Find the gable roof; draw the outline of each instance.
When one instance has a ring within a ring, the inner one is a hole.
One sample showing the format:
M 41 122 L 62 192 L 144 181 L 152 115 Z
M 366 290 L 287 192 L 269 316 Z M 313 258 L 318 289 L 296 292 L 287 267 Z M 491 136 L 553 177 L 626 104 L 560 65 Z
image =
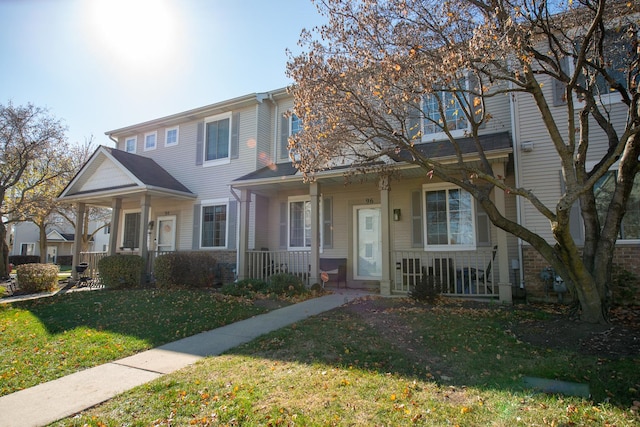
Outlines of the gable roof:
M 58 198 L 67 201 L 104 198 L 103 204 L 106 204 L 106 199 L 117 195 L 147 192 L 168 196 L 193 198 L 197 196 L 152 159 L 112 148 L 103 146 L 99 146 L 82 168 L 63 190 Z

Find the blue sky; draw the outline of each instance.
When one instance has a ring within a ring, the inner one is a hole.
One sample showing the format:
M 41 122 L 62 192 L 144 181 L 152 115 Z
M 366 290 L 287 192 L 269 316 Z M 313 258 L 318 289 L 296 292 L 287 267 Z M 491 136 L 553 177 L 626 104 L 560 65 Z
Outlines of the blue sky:
M 5 105 L 10 101 L 17 105 L 31 103 L 48 109 L 51 114 L 63 120 L 68 129 L 67 135 L 70 143 L 81 142 L 93 134 L 95 143 L 113 146 L 103 132 L 251 93 L 276 89 L 290 84 L 285 75 L 287 47 L 297 53 L 300 30 L 322 23 L 321 18 L 310 0 L 0 0 L 0 52 L 3 56 L 0 71 L 0 103 Z

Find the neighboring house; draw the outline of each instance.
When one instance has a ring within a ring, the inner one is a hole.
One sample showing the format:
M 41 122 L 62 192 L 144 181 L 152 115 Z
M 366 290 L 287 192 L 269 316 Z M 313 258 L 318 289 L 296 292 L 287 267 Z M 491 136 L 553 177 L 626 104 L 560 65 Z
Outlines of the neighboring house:
M 237 278 L 264 277 L 280 270 L 300 274 L 310 283 L 320 282 L 320 271 L 346 271 L 346 285 L 377 289 L 383 294 L 406 294 L 410 286 L 424 274 L 439 276 L 448 295 L 473 294 L 511 301 L 511 284 L 519 282 L 512 267 L 520 265 L 517 240 L 491 225 L 474 200 L 465 192 L 447 183 L 427 179 L 423 170 L 396 159 L 400 174 L 390 182 L 386 177 L 368 176 L 361 182 L 344 186 L 343 167 L 322 172 L 313 183 L 306 183 L 290 162 L 287 138 L 301 128 L 297 118 L 288 114 L 294 101 L 285 89 L 252 94 L 139 124 L 107 132 L 117 148 L 99 147 L 61 194 L 61 200 L 78 203 L 78 217 L 83 217 L 87 204 L 113 208 L 108 253 L 136 253 L 151 259 L 161 251 L 203 250 L 216 252 L 218 261 L 237 264 Z M 482 141 L 496 174 L 514 181 L 509 97 L 491 100 L 494 119 L 483 130 Z M 440 134 L 434 134 L 424 127 L 423 148 L 444 158 L 452 156 Z M 500 210 L 513 219 L 516 214 L 515 198 L 498 191 L 494 196 Z M 463 143 L 469 162 L 475 159 L 473 145 Z M 458 132 L 462 138 L 467 125 L 461 120 Z M 484 278 L 478 271 L 488 269 Z
M 29 255 L 40 256 L 40 243 L 39 230 L 37 226 L 30 222 L 20 222 L 12 224 L 10 239 L 12 244 L 9 255 Z M 59 263 L 59 257 L 69 257 L 73 255 L 74 250 L 75 236 L 74 231 L 71 226 L 67 227 L 56 225 L 47 228 L 47 236 L 46 263 Z M 89 243 L 89 251 L 101 251 L 106 250 L 109 240 L 108 227 L 96 233 Z M 99 226 L 95 221 L 90 221 L 90 231 L 95 230 Z

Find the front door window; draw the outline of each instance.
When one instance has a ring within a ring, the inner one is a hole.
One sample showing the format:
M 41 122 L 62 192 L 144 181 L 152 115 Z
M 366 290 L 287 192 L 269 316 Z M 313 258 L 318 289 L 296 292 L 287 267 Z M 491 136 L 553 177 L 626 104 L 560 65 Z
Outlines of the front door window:
M 354 230 L 355 234 L 354 239 L 356 243 L 355 248 L 356 269 L 355 273 L 356 279 L 369 280 L 380 280 L 382 275 L 382 260 L 381 211 L 380 206 L 376 205 L 354 206 Z

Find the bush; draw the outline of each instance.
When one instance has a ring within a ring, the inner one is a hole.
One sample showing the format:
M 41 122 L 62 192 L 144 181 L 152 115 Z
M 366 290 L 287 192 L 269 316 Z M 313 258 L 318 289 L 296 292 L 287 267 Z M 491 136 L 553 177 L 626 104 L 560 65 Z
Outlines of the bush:
M 21 291 L 27 293 L 33 293 L 53 291 L 57 289 L 58 281 L 58 266 L 51 264 L 45 264 L 32 263 L 28 264 L 22 264 L 16 268 L 17 274 L 17 280 Z
M 2 298 L 6 296 L 8 292 L 7 293 L 7 289 L 3 286 L 0 286 L 0 298 Z
M 269 276 L 267 292 L 278 295 L 293 296 L 307 293 L 308 291 L 301 279 L 296 275 L 289 273 L 278 273 L 280 274 L 275 274 L 270 277 Z
M 237 296 L 241 296 L 251 298 L 257 293 L 266 293 L 268 285 L 265 281 L 257 279 L 246 279 L 234 283 L 226 284 L 222 287 L 221 292 L 227 295 Z
M 215 285 L 222 278 L 216 277 L 216 260 L 213 253 L 209 252 L 175 252 L 158 256 L 155 261 L 154 266 L 154 274 L 156 281 L 157 287 L 176 287 L 201 288 Z
M 15 266 L 26 264 L 36 263 L 40 263 L 40 256 L 34 255 L 12 255 L 8 257 L 9 263 L 10 263 L 14 265 Z
M 640 279 L 633 273 L 621 267 L 616 267 L 612 278 L 613 286 L 612 285 L 613 303 L 621 305 L 633 305 L 636 303 L 640 302 L 640 300 L 636 300 L 638 293 L 638 289 L 640 289 Z
M 409 296 L 414 299 L 418 301 L 422 301 L 433 302 L 440 294 L 442 290 L 441 284 L 438 277 L 430 275 L 424 275 L 416 284 L 410 288 L 409 292 Z
M 68 266 L 72 265 L 72 260 L 73 256 L 71 255 L 59 255 L 56 260 L 56 264 L 63 266 Z
M 144 262 L 143 258 L 137 255 L 112 255 L 100 259 L 98 266 L 101 282 L 106 288 L 126 288 L 139 287 L 144 267 Z

